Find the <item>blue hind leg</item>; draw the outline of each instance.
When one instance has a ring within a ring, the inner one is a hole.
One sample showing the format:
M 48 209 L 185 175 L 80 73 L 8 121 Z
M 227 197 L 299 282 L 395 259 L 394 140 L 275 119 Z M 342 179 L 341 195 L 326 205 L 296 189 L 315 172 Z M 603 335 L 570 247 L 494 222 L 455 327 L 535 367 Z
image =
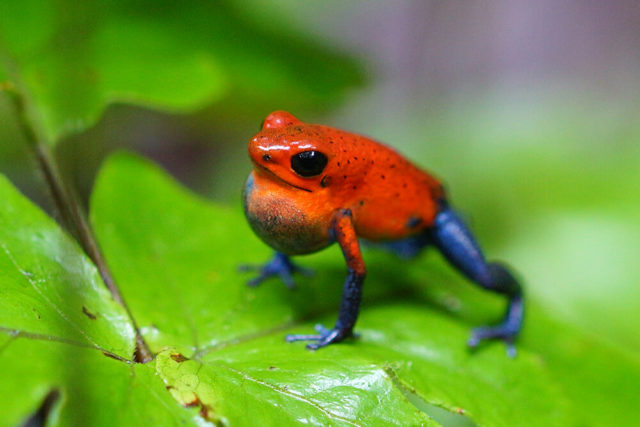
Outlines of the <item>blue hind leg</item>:
M 436 217 L 434 226 L 431 232 L 431 238 L 435 245 L 452 265 L 470 280 L 488 290 L 505 295 L 508 299 L 508 307 L 503 320 L 500 324 L 493 326 L 480 327 L 473 330 L 467 345 L 475 347 L 484 340 L 497 339 L 503 340 L 507 345 L 507 354 L 512 357 L 516 354 L 514 342 L 521 328 L 523 317 L 523 294 L 521 286 L 507 268 L 501 264 L 486 261 L 479 246 L 468 228 L 455 211 L 448 207 L 444 207 Z

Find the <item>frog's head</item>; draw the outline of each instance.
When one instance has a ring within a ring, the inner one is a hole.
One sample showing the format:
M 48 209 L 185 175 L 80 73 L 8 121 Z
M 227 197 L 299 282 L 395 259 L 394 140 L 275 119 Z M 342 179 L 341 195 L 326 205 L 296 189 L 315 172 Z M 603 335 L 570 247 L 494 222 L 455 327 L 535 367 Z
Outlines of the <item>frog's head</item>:
M 334 156 L 333 142 L 326 134 L 324 126 L 305 124 L 289 113 L 282 111 L 277 111 L 270 114 L 264 121 L 261 130 L 251 140 L 249 144 L 249 153 L 257 171 L 263 173 L 267 176 L 303 191 L 312 192 L 327 187 L 331 181 L 326 171 L 332 168 L 331 161 Z

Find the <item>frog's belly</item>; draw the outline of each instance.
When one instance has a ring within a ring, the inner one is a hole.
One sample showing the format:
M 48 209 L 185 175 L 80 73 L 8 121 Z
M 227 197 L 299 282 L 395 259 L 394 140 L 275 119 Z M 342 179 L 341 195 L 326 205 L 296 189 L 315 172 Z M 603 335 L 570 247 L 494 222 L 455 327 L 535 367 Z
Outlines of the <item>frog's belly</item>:
M 254 232 L 266 243 L 277 251 L 291 255 L 312 253 L 324 248 L 332 243 L 329 233 L 329 224 L 325 220 L 313 217 L 305 213 L 305 208 L 288 197 L 254 188 L 250 178 L 244 191 L 244 211 L 250 225 Z

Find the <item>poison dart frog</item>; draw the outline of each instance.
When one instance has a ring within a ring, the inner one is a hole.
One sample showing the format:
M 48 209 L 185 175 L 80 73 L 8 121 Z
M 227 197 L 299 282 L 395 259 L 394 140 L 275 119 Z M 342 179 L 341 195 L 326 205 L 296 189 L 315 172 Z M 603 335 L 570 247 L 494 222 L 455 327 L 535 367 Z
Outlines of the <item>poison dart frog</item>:
M 249 281 L 249 285 L 256 286 L 270 276 L 279 276 L 287 287 L 294 287 L 293 273 L 306 271 L 292 262 L 290 256 L 313 253 L 337 242 L 348 265 L 337 322 L 331 330 L 318 324 L 316 334 L 286 336 L 287 341 L 312 341 L 306 347 L 315 350 L 351 337 L 359 313 L 366 268 L 361 253 L 359 239 L 383 243 L 399 254 L 416 254 L 428 246 L 435 246 L 450 264 L 472 282 L 487 290 L 505 295 L 509 303 L 502 322 L 497 325 L 481 327 L 472 330 L 468 345 L 475 348 L 482 340 L 499 339 L 506 342 L 508 355 L 515 356 L 514 342 L 521 328 L 523 316 L 523 290 L 515 277 L 503 264 L 487 261 L 469 228 L 450 204 L 439 180 L 413 164 L 389 147 L 363 136 L 326 126 L 304 123 L 285 111 L 275 111 L 265 119 L 261 129 L 249 142 L 249 155 L 254 167 L 246 182 L 243 193 L 244 210 L 250 226 L 259 237 L 276 251 L 274 258 L 263 266 L 243 268 L 258 271 L 258 276 Z

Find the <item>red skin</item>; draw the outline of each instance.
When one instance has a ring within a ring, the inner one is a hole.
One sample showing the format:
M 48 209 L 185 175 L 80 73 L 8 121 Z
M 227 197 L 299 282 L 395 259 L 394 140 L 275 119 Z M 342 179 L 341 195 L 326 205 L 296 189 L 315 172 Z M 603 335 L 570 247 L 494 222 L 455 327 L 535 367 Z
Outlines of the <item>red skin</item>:
M 402 239 L 419 233 L 432 225 L 438 210 L 438 202 L 444 199 L 444 191 L 439 181 L 404 158 L 389 147 L 363 136 L 326 126 L 303 123 L 287 112 L 277 111 L 266 117 L 261 130 L 249 142 L 249 153 L 255 167 L 249 178 L 245 192 L 245 210 L 255 233 L 278 251 L 292 255 L 315 252 L 333 242 L 331 234 L 335 212 L 350 209 L 356 236 L 374 241 L 381 241 Z M 328 163 L 322 173 L 314 177 L 301 177 L 291 169 L 290 158 L 297 153 L 310 150 L 319 151 L 327 155 Z

